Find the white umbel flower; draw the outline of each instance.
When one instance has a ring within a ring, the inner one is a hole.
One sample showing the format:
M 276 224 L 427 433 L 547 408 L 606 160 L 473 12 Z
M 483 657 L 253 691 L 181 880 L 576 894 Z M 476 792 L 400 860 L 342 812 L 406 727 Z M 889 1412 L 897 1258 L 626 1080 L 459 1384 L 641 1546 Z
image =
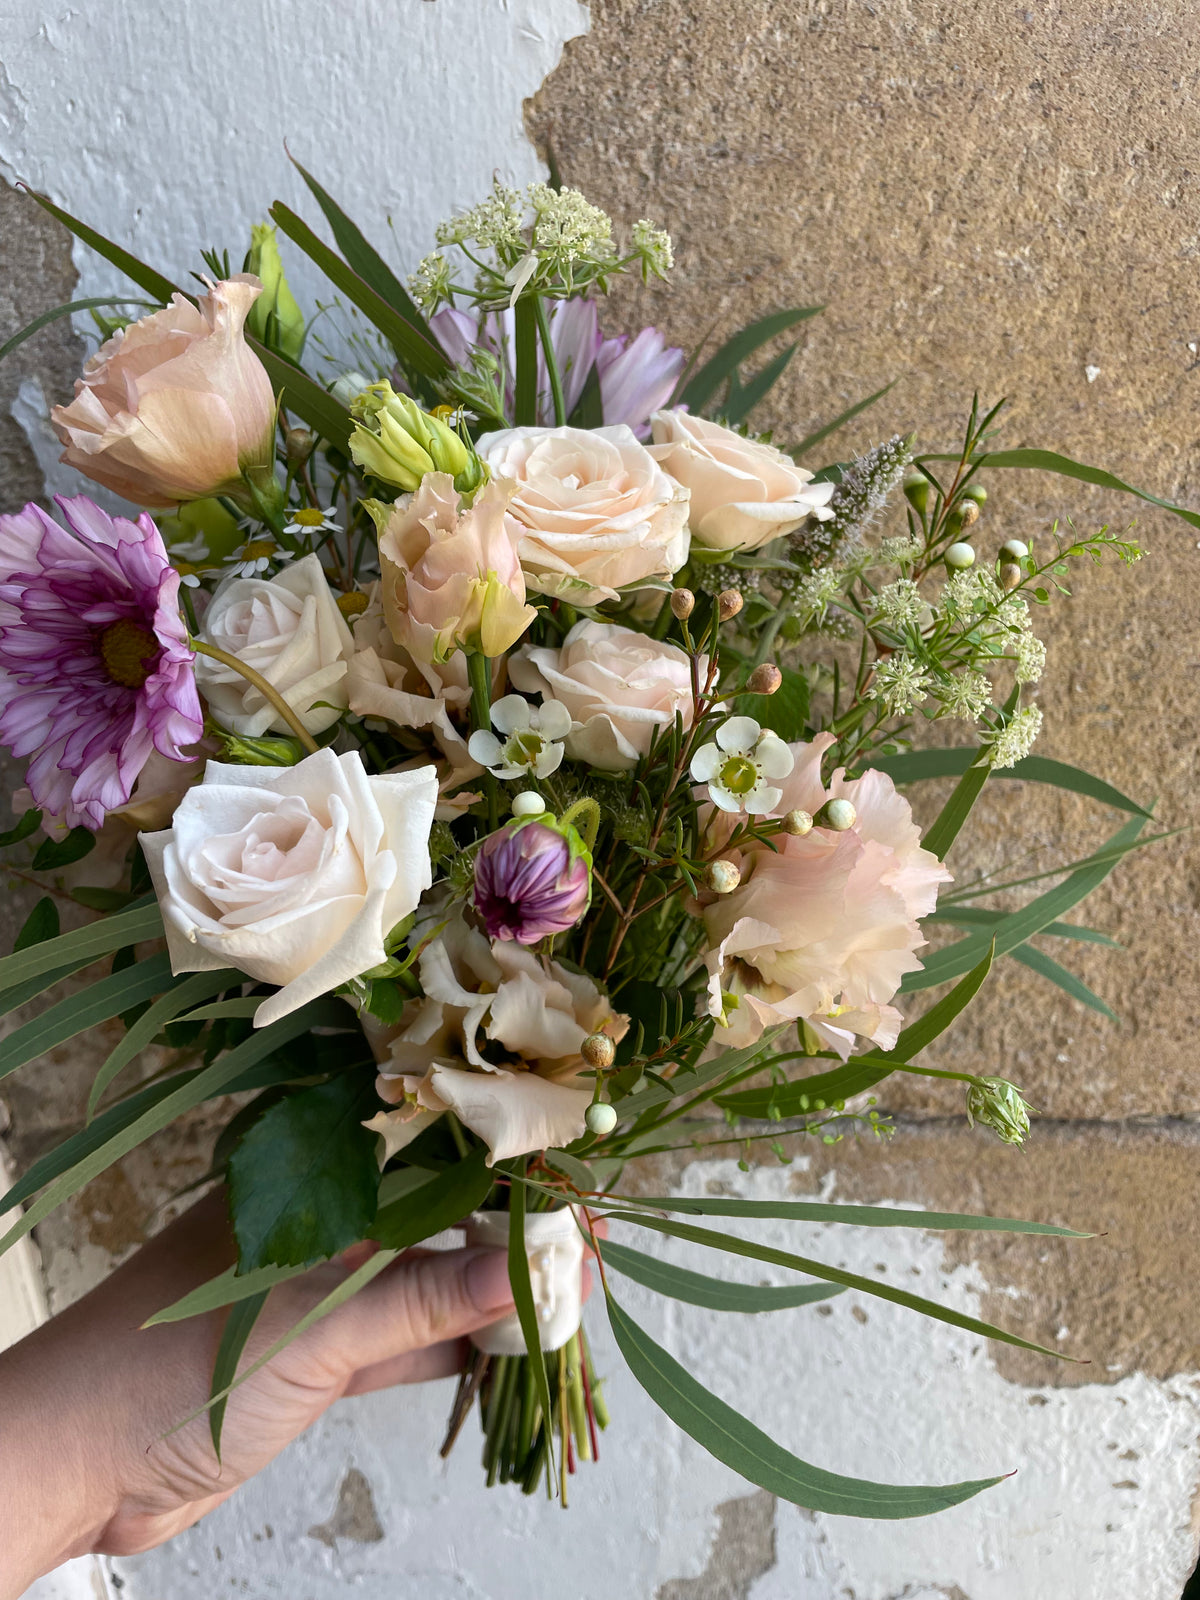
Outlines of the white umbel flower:
M 549 777 L 561 765 L 564 753 L 563 741 L 571 731 L 573 724 L 569 711 L 558 701 L 548 700 L 536 708 L 519 695 L 508 695 L 493 704 L 490 712 L 492 724 L 503 739 L 486 730 L 478 730 L 471 735 L 468 745 L 469 754 L 496 777 L 507 780 Z
M 776 733 L 764 729 L 751 717 L 739 716 L 727 720 L 716 732 L 715 741 L 704 745 L 694 755 L 689 769 L 695 782 L 707 784 L 710 800 L 725 812 L 762 815 L 774 810 L 782 797 L 782 790 L 772 782 L 787 777 L 793 770 L 794 758 L 790 749 Z

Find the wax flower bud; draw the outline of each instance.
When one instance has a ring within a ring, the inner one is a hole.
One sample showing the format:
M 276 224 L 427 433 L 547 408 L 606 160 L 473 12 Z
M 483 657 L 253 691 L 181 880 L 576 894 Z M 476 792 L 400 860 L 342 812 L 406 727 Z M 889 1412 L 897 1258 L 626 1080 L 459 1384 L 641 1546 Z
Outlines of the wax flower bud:
M 618 1118 L 616 1110 L 611 1104 L 604 1102 L 595 1102 L 589 1106 L 585 1115 L 585 1123 L 590 1132 L 601 1137 L 611 1133 L 616 1126 Z
M 808 834 L 813 826 L 813 818 L 809 813 L 796 807 L 784 814 L 781 824 L 783 832 L 794 837 L 802 837 Z
M 253 224 L 251 231 L 251 245 L 244 262 L 243 271 L 255 275 L 262 283 L 262 292 L 251 307 L 245 325 L 246 333 L 293 363 L 299 362 L 305 340 L 305 318 L 288 285 L 276 239 L 276 228 L 269 223 Z
M 581 1055 L 585 1063 L 592 1068 L 603 1070 L 611 1067 L 615 1059 L 615 1045 L 613 1040 L 604 1032 L 596 1032 L 585 1037 L 580 1048 Z
M 825 802 L 813 818 L 813 825 L 838 832 L 844 832 L 853 827 L 857 819 L 856 808 L 849 800 L 834 798 Z
M 539 794 L 534 791 L 522 791 L 512 798 L 511 807 L 512 814 L 516 817 L 524 818 L 541 816 L 547 810 L 545 802 Z
M 974 501 L 981 506 L 986 503 L 988 496 L 986 488 L 981 484 L 972 482 L 962 492 L 964 497 Z
M 783 681 L 781 669 L 772 663 L 763 663 L 754 669 L 746 683 L 745 689 L 748 694 L 768 696 L 776 693 Z
M 710 864 L 706 872 L 705 880 L 709 889 L 718 894 L 729 894 L 740 885 L 741 878 L 740 869 L 732 862 L 721 858 Z
M 924 515 L 928 507 L 930 487 L 929 480 L 919 471 L 914 470 L 906 474 L 903 486 L 903 491 L 910 504 L 919 515 Z
M 286 459 L 289 467 L 295 470 L 302 469 L 316 444 L 316 435 L 310 430 L 303 427 L 292 427 L 286 430 L 284 439 Z
M 966 1113 L 969 1126 L 977 1121 L 991 1128 L 1003 1142 L 1019 1146 L 1028 1134 L 1030 1126 L 1029 1110 L 1018 1087 L 1001 1078 L 986 1077 L 976 1079 L 968 1085 L 966 1097 Z
M 428 472 L 449 473 L 459 494 L 469 495 L 485 481 L 486 471 L 476 454 L 442 418 L 423 411 L 409 396 L 397 394 L 386 380 L 368 386 L 356 396 L 350 407 L 356 422 L 349 445 L 354 462 L 377 478 L 408 492 L 415 491 Z
M 743 597 L 739 590 L 729 589 L 721 592 L 717 597 L 718 620 L 723 623 L 732 619 L 743 609 Z
M 1028 556 L 1029 552 L 1028 546 L 1022 541 L 1014 538 L 1007 541 L 1000 547 L 999 555 L 1002 560 L 1019 561 Z
M 693 612 L 695 605 L 695 597 L 691 590 L 684 588 L 678 588 L 672 591 L 669 602 L 672 613 L 678 620 L 686 620 Z
M 946 550 L 943 557 L 946 567 L 954 571 L 968 570 L 975 562 L 975 551 L 969 543 L 963 542 L 957 542 L 950 545 Z
M 977 521 L 980 515 L 980 506 L 974 498 L 964 497 L 955 508 L 952 514 L 962 528 L 970 527 Z
M 1016 563 L 1008 562 L 1001 565 L 999 569 L 998 580 L 1002 589 L 1006 593 L 1010 593 L 1020 584 L 1022 576 L 1021 569 Z
M 587 911 L 591 892 L 591 855 L 576 829 L 549 814 L 512 821 L 487 838 L 476 856 L 472 900 L 489 938 L 530 945 L 574 927 Z

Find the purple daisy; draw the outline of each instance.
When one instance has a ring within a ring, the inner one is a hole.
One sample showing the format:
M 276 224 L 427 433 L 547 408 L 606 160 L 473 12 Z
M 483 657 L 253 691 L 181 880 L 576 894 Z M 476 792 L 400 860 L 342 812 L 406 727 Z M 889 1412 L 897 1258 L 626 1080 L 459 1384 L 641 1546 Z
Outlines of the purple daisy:
M 147 513 L 135 521 L 110 517 L 86 497 L 57 497 L 66 530 L 33 502 L 14 515 L 0 516 L 0 741 L 29 762 L 26 781 L 35 804 L 68 827 L 101 828 L 106 813 L 126 803 L 153 749 L 174 760 L 188 759 L 182 748 L 202 737 L 203 719 L 185 627 L 178 611 L 179 576 L 171 567 L 160 533 Z
M 508 825 L 486 838 L 475 860 L 474 903 L 490 938 L 532 944 L 573 927 L 585 913 L 590 900 L 590 873 L 586 859 L 575 853 L 561 833 L 542 822 L 533 821 Z

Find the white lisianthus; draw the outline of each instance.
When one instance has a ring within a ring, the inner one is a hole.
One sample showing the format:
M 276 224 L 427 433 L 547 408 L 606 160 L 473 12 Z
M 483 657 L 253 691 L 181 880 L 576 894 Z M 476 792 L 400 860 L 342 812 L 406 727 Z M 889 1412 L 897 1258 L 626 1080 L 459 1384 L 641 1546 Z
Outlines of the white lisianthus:
M 772 811 L 779 803 L 783 791 L 775 784 L 791 774 L 794 764 L 793 754 L 781 738 L 771 730 L 763 730 L 751 717 L 739 716 L 728 719 L 716 732 L 714 741 L 700 747 L 692 758 L 690 773 L 695 782 L 707 784 L 710 799 L 720 810 L 730 813 L 744 812 L 750 815 L 763 815 Z
M 183 796 L 168 830 L 139 836 L 162 911 L 173 973 L 237 967 L 253 979 L 282 986 L 259 1006 L 254 1023 L 263 1027 L 386 960 L 385 936 L 414 909 L 432 880 L 428 841 L 439 791 L 434 766 L 369 777 L 357 752 L 338 756 L 324 749 L 291 767 L 280 769 L 208 763 L 202 782 Z
M 525 646 L 508 661 L 511 681 L 524 692 L 541 692 L 549 705 L 557 701 L 569 712 L 573 725 L 566 735 L 566 749 L 571 758 L 605 771 L 630 770 L 649 750 L 655 733 L 671 727 L 679 714 L 685 731 L 691 727 L 694 711 L 691 660 L 675 645 L 619 625 L 582 620 L 569 631 L 559 648 Z M 698 670 L 701 683 L 709 671 L 707 657 L 700 657 Z
M 657 464 L 628 426 L 617 425 L 595 429 L 522 427 L 486 434 L 477 443 L 477 452 L 496 478 L 515 480 L 516 488 L 508 509 L 526 529 L 518 553 L 529 588 L 580 605 L 595 605 L 649 580 L 668 580 L 686 561 L 690 544 L 687 529 L 688 493 Z
M 490 712 L 492 724 L 504 737 L 503 742 L 488 730 L 479 729 L 471 735 L 468 745 L 469 755 L 500 779 L 547 778 L 561 765 L 564 753 L 563 741 L 571 731 L 572 719 L 568 709 L 552 699 L 537 709 L 519 695 L 509 695 L 492 704 Z
M 251 666 L 276 689 L 313 735 L 331 727 L 347 704 L 346 675 L 354 643 L 316 554 L 310 554 L 270 579 L 234 576 L 221 583 L 205 616 L 200 638 Z M 215 719 L 225 728 L 246 738 L 290 730 L 261 692 L 235 671 L 212 658 L 197 656 L 196 677 Z
M 810 515 L 826 521 L 833 515 L 827 507 L 835 486 L 831 483 L 813 483 L 813 475 L 772 445 L 745 437 L 723 425 L 677 410 L 657 412 L 652 420 L 652 454 L 669 475 L 691 492 L 690 520 L 693 537 L 705 547 L 722 550 L 755 549 L 798 528 Z

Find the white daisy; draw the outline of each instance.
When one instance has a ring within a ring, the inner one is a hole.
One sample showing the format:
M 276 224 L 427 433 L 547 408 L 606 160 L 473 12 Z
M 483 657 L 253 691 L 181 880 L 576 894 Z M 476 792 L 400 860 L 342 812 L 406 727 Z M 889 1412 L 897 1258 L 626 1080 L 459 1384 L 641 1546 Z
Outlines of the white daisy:
M 751 717 L 737 716 L 726 721 L 716 732 L 715 742 L 703 745 L 693 757 L 689 770 L 694 781 L 707 784 L 710 798 L 717 807 L 726 812 L 762 815 L 775 809 L 783 792 L 770 781 L 787 777 L 794 768 L 794 756 L 784 741 L 771 730 L 765 730 Z
M 296 536 L 309 537 L 325 531 L 340 531 L 340 525 L 335 518 L 336 506 L 324 509 L 304 507 L 290 513 L 290 520 L 285 527 L 285 533 Z
M 249 540 L 230 554 L 224 563 L 229 575 L 250 578 L 260 577 L 266 574 L 272 564 L 280 565 L 293 559 L 293 553 L 278 546 L 271 538 Z
M 531 774 L 538 779 L 550 776 L 561 764 L 564 753 L 563 741 L 573 726 L 571 715 L 563 703 L 550 699 L 535 707 L 519 695 L 508 695 L 493 704 L 490 712 L 492 724 L 504 738 L 503 742 L 488 730 L 478 730 L 471 735 L 468 745 L 470 756 L 501 779 L 527 779 Z

